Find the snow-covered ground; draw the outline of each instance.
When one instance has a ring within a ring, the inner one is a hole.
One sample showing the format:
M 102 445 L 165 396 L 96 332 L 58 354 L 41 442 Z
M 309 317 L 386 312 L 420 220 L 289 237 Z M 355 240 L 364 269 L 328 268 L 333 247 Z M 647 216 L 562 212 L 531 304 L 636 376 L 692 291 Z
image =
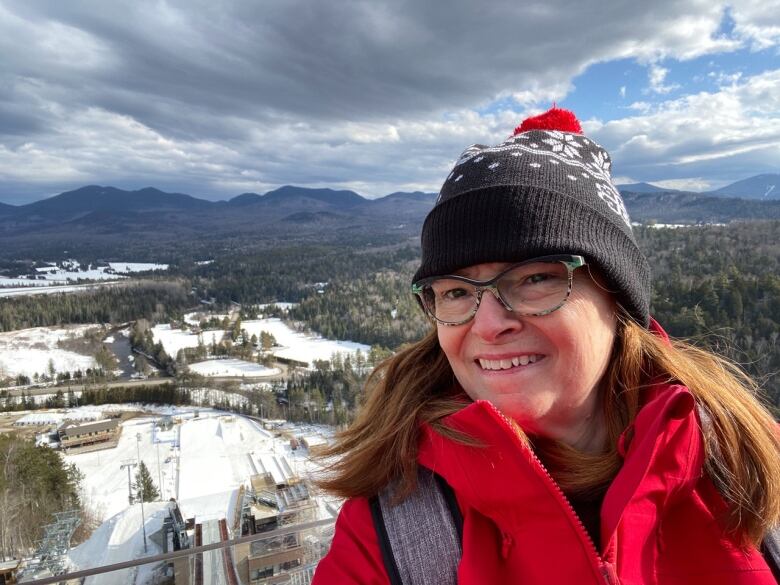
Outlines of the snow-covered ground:
M 83 488 L 86 503 L 98 511 L 105 521 L 128 506 L 127 470 L 121 468 L 121 464 L 137 462 L 138 453 L 151 472 L 155 485 L 162 484 L 161 496 L 166 500 L 171 497 L 177 498 L 186 517 L 224 517 L 233 508 L 229 497 L 257 471 L 259 454 L 267 453 L 286 457 L 291 467 L 302 471 L 307 468 L 305 452 L 291 450 L 287 441 L 275 437 L 251 419 L 214 410 L 192 407 L 165 407 L 164 411 L 172 415 L 175 423 L 172 431 L 161 432 L 155 425 L 160 416 L 140 417 L 122 423 L 122 431 L 117 448 L 74 455 L 64 455 L 66 462 L 75 464 L 84 475 Z M 311 434 L 313 426 L 301 427 L 301 433 Z M 116 409 L 116 405 L 106 405 L 101 408 Z M 94 415 L 95 409 L 89 408 L 90 415 Z
M 334 353 L 353 354 L 359 350 L 365 354 L 370 350 L 370 346 L 354 342 L 331 340 L 315 335 L 309 335 L 295 331 L 278 318 L 263 319 L 242 321 L 241 327 L 249 336 L 256 335 L 259 340 L 262 330 L 274 336 L 279 347 L 274 347 L 270 352 L 276 356 L 308 363 L 311 367 L 314 360 L 330 360 Z M 214 341 L 219 342 L 222 338 L 222 331 L 204 331 L 200 335 L 177 329 L 171 329 L 170 324 L 156 325 L 152 330 L 155 342 L 160 341 L 168 355 L 175 357 L 180 348 L 197 347 L 200 339 L 207 346 Z M 194 325 L 203 315 L 196 313 L 190 313 L 184 316 L 187 322 Z M 241 373 L 229 374 L 213 374 L 205 373 L 202 375 L 242 375 Z M 207 371 L 211 371 L 211 366 L 201 366 Z M 225 315 L 216 315 L 219 319 Z
M 290 310 L 289 309 L 298 305 L 298 303 L 286 302 L 276 302 L 272 303 L 267 303 L 256 305 L 257 309 L 263 310 L 268 307 L 275 306 L 281 309 L 286 312 Z
M 90 539 L 69 551 L 68 555 L 72 566 L 82 569 L 103 566 L 163 552 L 150 537 L 153 532 L 158 531 L 167 514 L 168 504 L 163 501 L 145 503 L 143 512 L 144 526 L 147 532 L 147 550 L 144 554 L 141 504 L 136 504 L 120 512 L 105 522 L 95 531 Z M 88 577 L 84 585 L 129 585 L 147 583 L 153 567 L 146 565 Z
M 227 314 L 223 313 L 213 313 L 201 311 L 197 311 L 195 312 L 191 312 L 184 315 L 184 321 L 190 325 L 197 326 L 200 324 L 201 320 L 210 320 L 214 318 L 221 320 L 228 316 Z
M 50 359 L 57 373 L 88 369 L 97 366 L 94 358 L 58 348 L 56 343 L 62 339 L 81 337 L 87 329 L 98 327 L 97 324 L 61 327 L 41 327 L 0 333 L 0 378 L 13 377 L 21 373 L 31 377 L 36 373 L 41 374 L 48 373 Z
M 83 421 L 92 421 L 99 420 L 104 418 L 104 409 L 101 407 L 80 407 L 67 410 L 63 409 L 55 411 L 36 412 L 32 412 L 23 416 L 17 420 L 15 424 L 20 426 L 25 425 L 60 425 L 64 420 Z M 127 405 L 113 405 L 111 410 L 117 410 L 118 408 Z
M 205 331 L 199 335 L 178 329 L 171 329 L 170 324 L 160 324 L 152 328 L 152 333 L 155 343 L 161 342 L 165 350 L 168 355 L 175 358 L 179 350 L 185 348 L 193 348 L 198 346 L 201 341 L 204 345 L 209 345 L 214 341 L 218 343 L 222 340 L 223 335 L 223 331 Z
M 316 360 L 329 360 L 335 353 L 352 354 L 359 350 L 365 354 L 370 350 L 370 346 L 350 341 L 338 341 L 326 339 L 319 336 L 303 334 L 295 331 L 277 318 L 270 318 L 257 320 L 243 321 L 242 326 L 250 336 L 254 334 L 260 339 L 260 331 L 265 331 L 273 335 L 280 347 L 273 348 L 271 352 L 278 357 L 295 360 L 311 364 Z
M 240 485 L 247 485 L 251 475 L 267 471 L 282 476 L 308 476 L 317 469 L 304 449 L 292 450 L 288 441 L 263 429 L 259 423 L 244 417 L 211 410 L 186 407 L 159 407 L 159 411 L 166 412 L 175 418 L 172 430 L 162 431 L 155 425 L 155 416 L 133 419 L 122 424 L 122 432 L 117 448 L 64 457 L 66 462 L 75 464 L 84 475 L 84 503 L 97 511 L 104 522 L 87 541 L 70 551 L 69 557 L 74 567 L 82 568 L 98 566 L 144 556 L 140 505 L 128 505 L 127 469 L 121 466 L 135 463 L 139 458 L 146 464 L 156 485 L 162 484 L 161 501 L 144 505 L 147 537 L 160 529 L 166 502 L 171 496 L 177 499 L 184 518 L 195 518 L 197 522 L 225 517 L 231 525 Z M 141 567 L 137 574 L 132 570 L 95 577 L 88 585 L 142 583 L 152 568 Z M 287 424 L 288 432 L 311 435 L 317 428 L 327 435 L 325 427 L 297 427 Z M 319 508 L 321 517 L 331 517 L 338 507 L 324 502 Z M 148 538 L 148 556 L 161 551 Z
M 33 295 L 65 293 L 72 292 L 90 290 L 103 287 L 116 285 L 118 281 L 104 281 L 100 283 L 92 284 L 66 285 L 49 285 L 44 281 L 28 281 L 33 285 L 6 287 L 5 283 L 12 279 L 0 280 L 0 297 L 27 296 Z M 43 283 L 36 286 L 36 282 Z
M 167 264 L 145 263 L 123 262 L 108 262 L 111 269 L 118 273 L 126 274 L 135 272 L 154 271 L 163 271 L 168 269 L 169 265 Z
M 169 269 L 167 264 L 124 262 L 112 262 L 107 266 L 93 267 L 89 264 L 84 270 L 76 260 L 68 260 L 61 263 L 62 267 L 49 263 L 35 268 L 35 276 L 12 277 L 0 276 L 0 297 L 36 294 L 49 294 L 59 292 L 72 292 L 81 288 L 89 288 L 89 285 L 85 286 L 68 285 L 80 279 L 98 281 L 115 281 L 127 278 L 124 274 L 147 271 L 159 271 Z
M 237 359 L 213 359 L 189 364 L 190 371 L 197 374 L 205 376 L 227 376 L 250 377 L 264 377 L 277 375 L 282 371 L 277 368 L 269 368 L 256 363 L 246 361 Z

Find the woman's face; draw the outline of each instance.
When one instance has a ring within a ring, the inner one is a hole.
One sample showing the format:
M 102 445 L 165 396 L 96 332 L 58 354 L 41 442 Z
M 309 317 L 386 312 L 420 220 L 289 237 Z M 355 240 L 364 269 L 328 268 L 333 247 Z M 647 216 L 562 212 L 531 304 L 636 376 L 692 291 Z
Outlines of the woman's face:
M 603 423 L 598 405 L 599 385 L 609 363 L 616 330 L 616 306 L 613 298 L 593 281 L 586 268 L 575 271 L 571 295 L 561 308 L 547 315 L 529 317 L 519 316 L 504 308 L 490 292 L 484 293 L 479 309 L 471 321 L 457 326 L 438 325 L 438 340 L 460 385 L 472 399 L 489 401 L 507 416 L 513 418 L 526 432 L 559 440 L 583 450 L 597 450 L 603 437 Z M 457 273 L 478 280 L 490 279 L 507 267 L 507 263 L 485 263 L 463 269 Z

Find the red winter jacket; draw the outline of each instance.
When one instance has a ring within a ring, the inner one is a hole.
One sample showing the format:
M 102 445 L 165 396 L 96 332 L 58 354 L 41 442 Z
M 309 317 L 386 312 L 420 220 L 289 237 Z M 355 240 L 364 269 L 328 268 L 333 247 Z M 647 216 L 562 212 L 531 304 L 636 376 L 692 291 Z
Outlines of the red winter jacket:
M 636 585 L 776 585 L 770 570 L 758 550 L 742 550 L 726 537 L 715 518 L 726 506 L 703 469 L 704 448 L 693 397 L 687 389 L 678 385 L 661 385 L 648 390 L 645 403 L 631 428 L 618 443 L 625 462 L 605 495 L 601 513 L 601 542 L 595 546 L 563 495 L 530 449 L 522 444 L 503 416 L 489 402 L 477 401 L 446 419 L 446 424 L 479 439 L 485 447 L 470 447 L 447 439 L 424 426 L 419 449 L 419 463 L 441 474 L 454 490 L 463 515 L 463 554 L 458 573 L 459 585 L 566 585 L 607 584 Z M 319 564 L 312 585 L 389 585 L 366 498 L 348 499 L 339 516 L 330 552 Z

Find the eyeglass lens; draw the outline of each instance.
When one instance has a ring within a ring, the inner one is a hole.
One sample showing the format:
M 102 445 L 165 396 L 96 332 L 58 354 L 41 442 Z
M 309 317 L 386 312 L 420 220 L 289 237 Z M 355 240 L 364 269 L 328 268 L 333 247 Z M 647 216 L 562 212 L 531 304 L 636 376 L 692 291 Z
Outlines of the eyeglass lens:
M 542 314 L 555 309 L 563 303 L 569 294 L 569 270 L 564 262 L 535 262 L 516 267 L 502 275 L 494 284 L 504 302 L 511 307 L 515 313 L 527 315 Z M 422 297 L 428 311 L 441 321 L 455 323 L 469 318 L 476 310 L 478 303 L 478 290 L 492 287 L 479 287 L 456 279 L 443 277 L 433 281 L 423 288 Z

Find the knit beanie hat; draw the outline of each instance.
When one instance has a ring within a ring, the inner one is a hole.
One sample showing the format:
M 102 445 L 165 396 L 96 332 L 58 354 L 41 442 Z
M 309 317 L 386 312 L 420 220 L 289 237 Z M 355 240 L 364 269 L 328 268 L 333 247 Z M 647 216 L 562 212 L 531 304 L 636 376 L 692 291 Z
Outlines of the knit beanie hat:
M 650 269 L 647 260 L 637 246 L 623 200 L 611 181 L 609 153 L 584 136 L 574 113 L 554 107 L 542 115 L 525 120 L 506 141 L 497 146 L 473 145 L 466 149 L 445 181 L 433 208 L 425 219 L 421 236 L 422 262 L 412 282 L 431 276 L 450 274 L 461 268 L 487 262 L 519 262 L 541 256 L 555 254 L 581 254 L 606 280 L 616 299 L 636 321 L 646 327 L 649 323 Z

